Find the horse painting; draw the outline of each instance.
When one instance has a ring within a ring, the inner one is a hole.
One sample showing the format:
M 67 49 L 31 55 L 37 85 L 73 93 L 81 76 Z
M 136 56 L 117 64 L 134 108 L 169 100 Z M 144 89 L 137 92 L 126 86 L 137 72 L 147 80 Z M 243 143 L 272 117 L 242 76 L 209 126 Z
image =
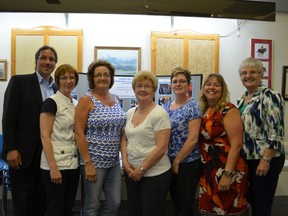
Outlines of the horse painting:
M 263 57 L 264 53 L 265 54 L 267 50 L 267 48 L 264 48 L 262 44 L 261 49 L 260 47 L 257 51 L 258 55 L 258 57 Z

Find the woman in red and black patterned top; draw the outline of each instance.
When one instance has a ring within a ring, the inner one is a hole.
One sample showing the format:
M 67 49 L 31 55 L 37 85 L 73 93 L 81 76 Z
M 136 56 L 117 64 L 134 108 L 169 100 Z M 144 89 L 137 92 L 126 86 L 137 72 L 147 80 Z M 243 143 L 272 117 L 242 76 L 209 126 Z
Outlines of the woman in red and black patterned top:
M 243 129 L 242 122 L 239 111 L 234 105 L 229 102 L 229 92 L 226 84 L 223 78 L 220 74 L 210 74 L 205 81 L 201 92 L 200 101 L 202 109 L 204 114 L 201 126 L 200 139 L 200 147 L 202 167 L 202 173 L 200 179 L 199 204 L 200 215 L 210 216 L 211 215 L 236 215 L 238 216 L 247 215 L 248 209 L 248 204 L 246 200 L 246 196 L 248 185 L 248 170 L 246 161 L 240 154 L 243 143 Z

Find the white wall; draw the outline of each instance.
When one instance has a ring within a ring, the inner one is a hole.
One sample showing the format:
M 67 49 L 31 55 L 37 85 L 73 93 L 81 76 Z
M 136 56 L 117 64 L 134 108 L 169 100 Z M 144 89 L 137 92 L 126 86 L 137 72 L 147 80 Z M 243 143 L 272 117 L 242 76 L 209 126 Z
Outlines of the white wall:
M 250 56 L 250 39 L 253 38 L 273 40 L 273 74 L 272 87 L 281 92 L 282 82 L 282 65 L 288 65 L 288 30 L 287 26 L 288 18 L 288 13 L 276 13 L 276 22 L 245 21 L 240 30 L 240 37 L 237 36 L 237 20 L 231 19 L 190 18 L 184 17 L 174 17 L 173 23 L 171 17 L 165 16 L 112 15 L 96 14 L 69 14 L 67 21 L 64 14 L 35 13 L 31 14 L 25 13 L 0 13 L 0 59 L 8 59 L 8 81 L 10 77 L 11 61 L 11 28 L 32 28 L 45 25 L 54 26 L 61 28 L 83 29 L 83 71 L 86 71 L 89 64 L 94 58 L 94 46 L 129 46 L 142 48 L 142 64 L 141 68 L 145 70 L 150 70 L 151 48 L 151 43 L 150 39 L 151 31 L 162 31 L 183 30 L 206 34 L 220 34 L 220 39 L 219 72 L 223 75 L 228 85 L 231 96 L 231 100 L 234 104 L 237 98 L 243 93 L 244 89 L 240 81 L 237 73 L 238 67 L 242 59 Z M 280 177 L 276 195 L 288 195 L 287 182 L 287 166 Z M 0 81 L 0 115 L 2 120 L 3 96 L 8 82 Z M 288 130 L 286 125 L 286 136 L 285 141 L 288 142 Z M 0 133 L 2 133 L 2 124 L 0 124 Z M 286 114 L 288 107 L 286 101 Z M 31 68 L 31 73 L 33 72 L 33 68 Z M 287 116 L 285 123 L 287 123 Z
M 90 14 L 68 14 L 67 21 L 64 14 L 58 13 L 54 14 L 46 13 L 0 13 L 0 59 L 8 59 L 8 81 L 10 77 L 11 61 L 11 28 L 32 28 L 45 25 L 54 26 L 61 28 L 83 29 L 83 71 L 86 71 L 89 64 L 94 58 L 94 46 L 123 46 L 142 47 L 141 69 L 150 70 L 151 64 L 151 43 L 150 39 L 151 31 L 165 31 L 182 30 L 207 34 L 220 34 L 220 39 L 219 72 L 223 75 L 228 85 L 231 96 L 231 100 L 234 104 L 237 98 L 243 93 L 244 89 L 241 83 L 237 72 L 239 64 L 242 60 L 250 55 L 250 42 L 251 38 L 264 39 L 269 39 L 273 40 L 273 66 L 272 87 L 281 92 L 282 80 L 282 65 L 288 65 L 288 45 L 287 41 L 288 35 L 288 30 L 287 26 L 288 18 L 288 13 L 276 13 L 276 22 L 251 21 L 247 19 L 241 27 L 239 37 L 237 34 L 237 20 L 233 19 L 201 18 L 158 16 L 122 15 Z M 3 96 L 8 82 L 0 81 L 0 114 L 2 117 Z M 285 140 L 288 141 L 288 131 L 286 126 L 286 136 Z M 0 133 L 2 133 L 2 124 L 0 124 Z M 288 108 L 286 102 L 286 113 Z

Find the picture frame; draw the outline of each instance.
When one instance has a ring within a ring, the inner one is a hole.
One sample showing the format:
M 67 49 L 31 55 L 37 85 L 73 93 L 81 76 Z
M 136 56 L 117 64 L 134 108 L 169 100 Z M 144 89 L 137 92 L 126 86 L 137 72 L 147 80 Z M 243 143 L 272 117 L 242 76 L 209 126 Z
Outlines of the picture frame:
M 288 79 L 288 66 L 283 66 L 282 75 L 282 96 L 285 101 L 288 101 L 288 85 L 287 87 Z
M 270 70 L 270 65 L 269 61 L 260 61 L 262 62 L 264 71 L 263 72 L 263 78 L 269 78 Z
M 251 39 L 251 57 L 258 59 L 262 62 L 264 70 L 263 74 L 263 78 L 267 84 L 267 87 L 271 87 L 272 73 L 272 40 L 266 39 Z
M 155 97 L 156 100 L 159 105 L 165 105 L 168 100 L 170 99 L 174 99 L 174 95 L 171 88 L 171 91 L 169 86 L 171 83 L 171 79 L 169 75 L 159 75 L 157 76 L 156 76 L 158 80 L 158 87 L 156 92 Z M 187 94 L 188 98 L 191 99 L 195 100 L 196 102 L 200 102 L 200 94 L 202 86 L 203 74 L 191 74 L 191 78 L 189 88 Z
M 134 75 L 139 71 L 141 70 L 141 47 L 119 47 L 99 46 L 95 46 L 94 49 L 94 59 L 96 60 L 100 60 L 100 59 L 108 61 L 115 67 L 115 75 Z
M 266 87 L 269 87 L 269 80 L 264 78 L 261 80 L 262 84 Z
M 7 79 L 7 60 L 5 59 L 0 59 L 0 81 L 6 81 Z

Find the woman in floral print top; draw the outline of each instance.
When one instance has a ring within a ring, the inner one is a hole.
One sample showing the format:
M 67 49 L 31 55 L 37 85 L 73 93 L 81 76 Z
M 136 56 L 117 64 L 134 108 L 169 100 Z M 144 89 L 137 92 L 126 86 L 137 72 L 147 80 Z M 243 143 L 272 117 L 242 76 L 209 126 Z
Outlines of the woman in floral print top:
M 241 113 L 241 117 L 243 121 L 245 133 L 244 134 L 244 145 L 243 145 L 245 156 L 248 161 L 249 173 L 249 201 L 252 207 L 252 212 L 253 216 L 270 216 L 274 197 L 280 173 L 284 164 L 285 158 L 283 141 L 284 143 L 284 101 L 280 94 L 276 91 L 266 87 L 260 82 L 263 75 L 263 66 L 260 60 L 252 58 L 247 58 L 240 63 L 239 72 L 242 83 L 247 90 L 237 101 L 237 105 Z
M 239 110 L 233 104 L 229 102 L 229 92 L 224 78 L 219 74 L 208 74 L 204 82 L 201 92 L 200 103 L 203 113 L 203 117 L 201 125 L 199 138 L 202 168 L 199 185 L 199 214 L 202 216 L 214 216 L 218 215 L 235 216 L 247 216 L 248 210 L 248 204 L 246 199 L 248 187 L 248 166 L 246 161 L 241 152 L 243 144 L 243 126 Z

